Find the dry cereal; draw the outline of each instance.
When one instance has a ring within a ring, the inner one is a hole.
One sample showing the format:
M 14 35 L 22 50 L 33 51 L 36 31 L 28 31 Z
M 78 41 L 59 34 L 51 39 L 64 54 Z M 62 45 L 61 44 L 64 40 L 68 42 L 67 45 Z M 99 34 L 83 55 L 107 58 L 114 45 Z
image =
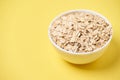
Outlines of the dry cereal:
M 80 53 L 83 52 L 90 52 L 95 50 L 105 45 L 108 40 L 109 40 L 112 35 L 112 27 L 101 17 L 97 15 L 87 12 L 74 12 L 70 13 L 63 15 L 59 17 L 53 22 L 51 27 L 50 30 L 50 35 L 52 39 L 55 43 L 57 45 L 61 48 L 66 50 L 69 51 Z

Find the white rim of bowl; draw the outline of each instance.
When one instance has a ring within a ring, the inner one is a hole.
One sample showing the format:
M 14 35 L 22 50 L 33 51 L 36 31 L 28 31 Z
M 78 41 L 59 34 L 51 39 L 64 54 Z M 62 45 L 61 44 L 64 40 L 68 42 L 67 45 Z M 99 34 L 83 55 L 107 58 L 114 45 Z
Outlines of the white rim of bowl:
M 88 54 L 92 54 L 100 51 L 106 47 L 110 42 L 112 38 L 113 32 L 113 28 L 112 30 L 112 34 L 110 38 L 104 45 L 104 46 L 101 47 L 94 50 L 90 52 L 76 52 L 68 51 L 64 49 L 63 49 L 54 42 L 51 37 L 50 33 L 50 29 L 54 21 L 60 17 L 66 14 L 72 13 L 75 12 L 85 12 L 90 13 L 94 15 L 100 16 L 102 18 L 112 27 L 111 23 L 108 21 L 108 19 L 99 13 L 92 10 L 80 9 L 81 10 L 78 9 L 76 10 L 70 10 L 62 13 L 55 17 L 51 22 L 48 29 L 48 36 L 51 42 L 57 49 L 66 53 L 75 55 L 75 54 L 79 55 L 83 54 L 81 55 Z

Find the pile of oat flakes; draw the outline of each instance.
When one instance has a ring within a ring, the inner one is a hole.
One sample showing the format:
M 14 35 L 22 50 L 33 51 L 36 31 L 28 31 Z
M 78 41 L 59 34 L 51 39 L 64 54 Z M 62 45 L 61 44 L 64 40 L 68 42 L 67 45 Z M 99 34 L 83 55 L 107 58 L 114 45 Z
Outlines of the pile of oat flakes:
M 59 17 L 54 21 L 53 21 L 52 25 L 50 29 L 50 35 L 52 39 L 59 47 L 68 51 L 77 52 L 77 53 L 82 52 L 90 52 L 95 50 L 101 47 L 109 40 L 112 35 L 112 27 L 101 17 L 97 15 L 89 13 L 90 12 L 73 12 L 66 14 Z

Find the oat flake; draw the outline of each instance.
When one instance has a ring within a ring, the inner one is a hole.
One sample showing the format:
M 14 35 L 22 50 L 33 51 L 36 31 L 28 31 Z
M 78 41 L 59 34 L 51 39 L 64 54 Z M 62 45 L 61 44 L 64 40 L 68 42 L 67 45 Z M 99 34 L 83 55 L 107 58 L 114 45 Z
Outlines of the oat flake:
M 57 45 L 63 49 L 65 49 L 65 50 L 79 53 L 82 52 L 90 52 L 96 50 L 96 49 L 101 47 L 105 45 L 108 40 L 109 40 L 112 35 L 112 28 L 104 19 L 97 15 L 86 12 L 71 12 L 73 13 L 69 13 L 61 16 L 53 22 L 51 27 L 50 30 L 50 34 L 52 39 L 56 44 Z

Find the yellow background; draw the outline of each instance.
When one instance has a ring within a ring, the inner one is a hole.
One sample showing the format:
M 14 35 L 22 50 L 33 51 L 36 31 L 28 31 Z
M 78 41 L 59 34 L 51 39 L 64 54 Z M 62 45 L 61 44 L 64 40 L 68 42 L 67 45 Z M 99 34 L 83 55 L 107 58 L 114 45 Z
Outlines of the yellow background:
M 0 80 L 120 80 L 120 30 L 120 0 L 0 0 Z M 87 9 L 94 10 L 102 14 L 107 17 L 112 24 L 113 26 L 114 33 L 113 38 L 109 47 L 101 58 L 94 62 L 90 64 L 84 65 L 74 65 L 67 62 L 62 59 L 61 58 L 51 44 L 48 38 L 48 27 L 52 19 L 62 12 L 70 10 L 74 10 L 72 9 Z

